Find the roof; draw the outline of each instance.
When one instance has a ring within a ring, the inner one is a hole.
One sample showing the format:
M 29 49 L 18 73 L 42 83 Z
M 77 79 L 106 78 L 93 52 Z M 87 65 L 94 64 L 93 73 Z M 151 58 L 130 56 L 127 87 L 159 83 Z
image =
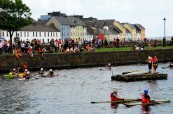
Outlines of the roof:
M 131 33 L 127 28 L 126 29 L 126 33 Z
M 96 24 L 100 27 L 107 26 L 112 26 L 115 20 L 113 19 L 109 20 L 96 20 Z
M 84 22 L 79 19 L 79 18 L 71 16 L 66 17 L 75 25 L 80 26 L 86 26 Z
M 59 32 L 59 30 L 55 28 L 55 27 L 51 25 L 47 25 L 39 23 L 34 23 L 32 24 L 31 24 L 20 29 L 22 31 L 38 31 L 42 32 L 40 31 L 51 32 Z
M 123 24 L 118 21 L 115 21 L 123 28 L 125 28 Z
M 128 23 L 124 23 L 126 24 L 132 28 L 132 29 L 136 29 L 133 24 Z
M 141 28 L 138 26 L 134 24 L 134 28 L 135 27 L 137 32 L 140 33 L 141 32 Z
M 141 29 L 146 29 L 140 24 L 134 24 L 137 26 Z
M 62 25 L 74 25 L 67 17 L 59 16 L 54 16 L 55 19 Z

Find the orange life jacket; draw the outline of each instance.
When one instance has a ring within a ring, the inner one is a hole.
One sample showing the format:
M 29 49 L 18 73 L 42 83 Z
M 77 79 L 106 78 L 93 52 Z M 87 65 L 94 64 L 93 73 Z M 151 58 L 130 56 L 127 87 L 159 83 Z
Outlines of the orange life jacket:
M 110 94 L 111 101 L 117 101 L 119 99 L 113 95 L 113 93 Z
M 142 96 L 142 103 L 149 103 L 150 101 L 150 99 L 146 98 L 145 97 L 144 93 Z

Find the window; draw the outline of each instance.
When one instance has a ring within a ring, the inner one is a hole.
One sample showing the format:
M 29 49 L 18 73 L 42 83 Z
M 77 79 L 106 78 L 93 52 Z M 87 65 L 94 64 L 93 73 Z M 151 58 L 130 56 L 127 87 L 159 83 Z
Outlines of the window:
M 26 32 L 24 32 L 24 37 L 26 37 Z
M 3 31 L 3 38 L 5 36 Z
M 41 38 L 41 32 L 39 33 L 40 35 Z
M 36 33 L 36 38 L 37 36 L 37 31 Z
M 46 32 L 44 32 L 44 37 L 46 37 Z
M 22 37 L 22 32 L 20 30 L 20 37 Z
M 29 37 L 29 32 L 27 32 L 27 37 Z
M 8 37 L 8 32 L 6 32 L 6 36 Z
M 34 31 L 33 33 L 33 37 L 35 37 Z

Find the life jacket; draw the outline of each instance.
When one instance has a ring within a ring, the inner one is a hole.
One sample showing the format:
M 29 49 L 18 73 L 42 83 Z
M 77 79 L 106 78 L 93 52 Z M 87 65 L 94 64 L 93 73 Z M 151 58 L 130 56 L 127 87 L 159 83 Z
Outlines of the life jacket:
M 149 103 L 150 101 L 150 99 L 145 97 L 145 94 L 142 94 L 142 103 Z
M 110 94 L 111 101 L 117 101 L 119 99 L 117 97 L 113 95 L 113 93 Z
M 26 69 L 27 69 L 27 65 L 23 65 L 23 68 Z

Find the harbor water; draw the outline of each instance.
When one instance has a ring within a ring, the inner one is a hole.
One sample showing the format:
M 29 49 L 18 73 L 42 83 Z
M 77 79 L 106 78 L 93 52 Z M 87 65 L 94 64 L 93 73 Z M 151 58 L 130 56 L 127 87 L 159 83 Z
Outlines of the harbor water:
M 100 101 L 110 101 L 110 93 L 114 88 L 118 89 L 118 96 L 126 98 L 141 98 L 141 94 L 143 90 L 147 89 L 152 100 L 173 100 L 173 69 L 168 68 L 162 69 L 162 67 L 168 66 L 169 63 L 165 63 L 163 64 L 159 64 L 157 71 L 161 73 L 168 73 L 168 80 L 145 81 L 129 82 L 125 82 L 111 81 L 112 74 L 120 74 L 123 72 L 137 70 L 148 70 L 147 64 L 143 64 L 123 66 L 118 66 L 112 67 L 112 70 L 107 70 L 106 67 L 84 68 L 73 69 L 55 70 L 54 72 L 59 74 L 59 76 L 53 77 L 41 77 L 38 79 L 23 80 L 13 79 L 0 79 L 0 114 L 115 114 L 113 113 L 122 114 L 146 114 L 144 113 L 153 114 L 173 114 L 173 103 L 168 103 L 157 105 L 150 106 L 145 109 L 140 105 L 131 107 L 127 107 L 123 104 L 119 104 L 112 107 L 110 103 L 105 103 L 91 104 L 91 102 Z M 33 75 L 38 76 L 38 72 L 33 72 Z

